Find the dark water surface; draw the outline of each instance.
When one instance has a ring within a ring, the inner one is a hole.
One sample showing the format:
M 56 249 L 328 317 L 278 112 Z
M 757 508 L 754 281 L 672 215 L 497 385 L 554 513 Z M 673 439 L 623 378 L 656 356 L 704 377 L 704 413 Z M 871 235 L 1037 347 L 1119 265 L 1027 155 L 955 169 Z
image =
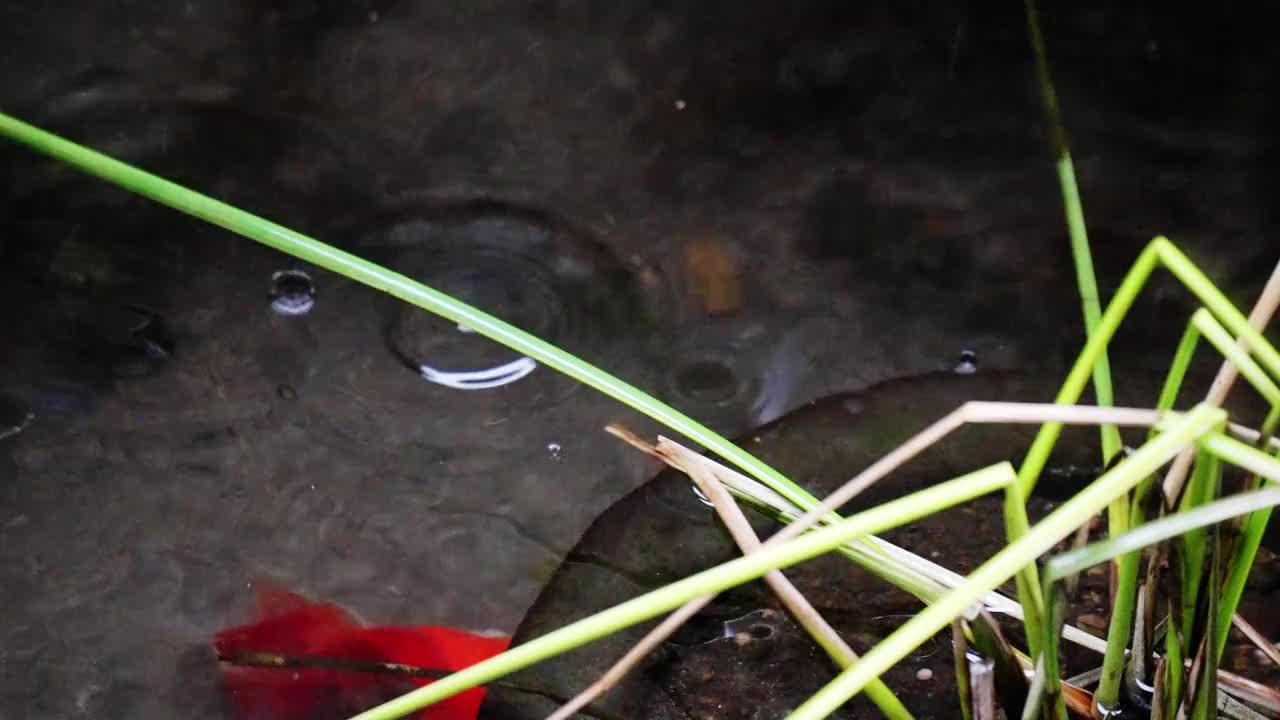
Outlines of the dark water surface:
M 496 313 L 655 393 L 726 433 L 739 434 L 824 396 L 896 378 L 951 371 L 970 350 L 981 370 L 1025 369 L 1044 400 L 1081 337 L 1077 298 L 1020 15 L 950 6 L 928 12 L 867 3 L 702 3 L 194 2 L 177 3 L 3 4 L 0 16 L 0 109 L 385 264 Z M 610 421 L 653 435 L 653 423 L 540 367 L 447 322 L 9 146 L 0 146 L 0 666 L 0 717 L 223 717 L 207 639 L 242 616 L 263 579 L 348 607 L 370 621 L 512 631 L 598 515 L 654 474 L 652 463 L 601 432 Z M 1258 37 L 1274 18 L 1200 10 L 1109 11 L 1085 5 L 1046 18 L 1105 293 L 1155 232 L 1169 233 L 1241 306 L 1249 305 L 1275 261 L 1273 44 Z M 1165 274 L 1157 274 L 1116 344 L 1122 402 L 1150 402 L 1150 378 L 1163 370 L 1193 303 Z M 906 431 L 932 419 L 905 406 L 894 427 Z

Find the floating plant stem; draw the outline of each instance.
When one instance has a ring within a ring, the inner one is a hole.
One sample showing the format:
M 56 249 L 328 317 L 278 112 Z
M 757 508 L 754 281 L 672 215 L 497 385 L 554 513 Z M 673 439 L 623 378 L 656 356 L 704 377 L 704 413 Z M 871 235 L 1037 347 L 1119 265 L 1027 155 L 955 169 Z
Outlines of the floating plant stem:
M 802 508 L 817 504 L 817 499 L 771 467 L 698 422 L 635 387 L 553 345 L 472 306 L 390 270 L 295 231 L 75 143 L 0 112 L 0 135 L 145 197 L 391 295 L 453 321 L 590 386 L 669 427 L 747 471 Z

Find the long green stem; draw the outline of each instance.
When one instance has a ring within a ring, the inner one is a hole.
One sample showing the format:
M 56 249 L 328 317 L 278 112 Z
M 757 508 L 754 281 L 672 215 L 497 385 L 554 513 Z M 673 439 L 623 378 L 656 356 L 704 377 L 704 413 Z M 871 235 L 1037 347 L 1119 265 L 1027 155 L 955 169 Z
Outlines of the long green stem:
M 1087 336 L 1095 332 L 1101 320 L 1100 296 L 1095 275 L 1081 198 L 1064 127 L 1061 121 L 1058 101 L 1048 65 L 1047 52 L 1040 27 L 1038 10 L 1035 0 L 1025 0 L 1028 30 L 1036 62 L 1037 73 L 1046 115 L 1049 124 L 1070 241 Z M 1098 406 L 1109 406 L 1114 403 L 1109 361 L 1104 350 L 1093 367 L 1093 381 Z M 1121 449 L 1122 443 L 1118 429 L 1113 425 L 1103 425 L 1100 430 L 1104 466 Z
M 689 437 L 757 477 L 789 501 L 805 509 L 817 504 L 817 499 L 766 464 L 689 417 L 632 386 L 562 350 L 495 317 L 404 276 L 242 210 L 59 137 L 0 112 L 0 133 L 43 153 L 141 195 L 331 271 L 366 284 L 467 327 L 593 387 Z M 895 568 L 868 553 L 860 553 L 860 559 L 879 575 L 893 577 Z
M 1136 554 L 1126 554 L 1119 557 L 1115 565 L 1117 580 L 1111 608 L 1107 648 L 1104 656 L 1099 686 L 1094 695 L 1096 705 L 1100 708 L 1111 708 L 1116 705 L 1124 674 L 1128 642 L 1133 628 L 1136 599 L 1137 578 L 1140 565 L 1140 557 Z
M 1163 541 L 1182 536 L 1210 525 L 1243 515 L 1270 511 L 1275 505 L 1280 504 L 1280 486 L 1236 495 L 1189 510 L 1164 517 L 1139 526 L 1124 535 L 1061 554 L 1049 560 L 1044 567 L 1045 597 L 1054 597 L 1056 583 L 1069 576 L 1117 557 L 1136 555 L 1137 551 Z M 1057 682 L 1056 675 L 1050 675 L 1046 680 L 1051 685 Z M 1276 474 L 1280 476 L 1280 463 L 1276 463 Z M 1047 646 L 1052 645 L 1055 637 L 1046 641 Z M 1219 622 L 1225 613 L 1219 612 Z M 1099 702 L 1099 707 L 1110 707 Z
M 1085 345 L 1054 402 L 1061 404 L 1073 404 L 1079 400 L 1091 370 L 1105 351 L 1106 345 L 1117 330 L 1121 321 L 1154 268 L 1158 259 L 1157 241 L 1153 241 L 1143 252 L 1125 277 L 1095 329 L 1089 336 Z M 1024 496 L 1029 496 L 1062 429 L 1062 423 L 1045 423 L 1039 431 L 1019 471 L 1019 489 Z M 1034 563 L 1020 570 L 1018 579 L 1019 597 L 1029 618 L 1042 617 L 1045 610 L 1041 604 L 1033 615 L 1027 606 L 1035 601 L 1030 589 L 1039 589 L 1040 581 L 1035 576 Z M 1118 642 L 1122 652 L 1127 635 L 1118 640 L 1114 634 L 1108 634 L 1108 656 L 1117 657 L 1115 647 Z M 1025 624 L 1028 638 L 1040 638 L 1045 630 L 1032 621 Z M 1010 541 L 1015 542 L 1018 538 L 1010 536 Z
M 1055 400 L 1058 404 L 1073 404 L 1079 400 L 1092 369 L 1156 265 L 1163 263 L 1232 332 L 1236 333 L 1256 356 L 1260 365 L 1274 377 L 1280 377 L 1280 355 L 1197 267 L 1164 237 L 1157 237 L 1145 248 L 1123 280 L 1104 313 L 1095 332 L 1090 335 Z M 1029 495 L 1045 465 L 1063 426 L 1056 421 L 1042 425 L 1018 470 L 1021 489 L 1025 495 Z M 1027 624 L 1028 634 L 1042 630 Z M 1030 597 L 1019 596 L 1025 606 Z M 1030 584 L 1020 581 L 1020 587 Z
M 1112 559 L 1223 521 L 1280 504 L 1280 486 L 1225 497 L 1187 511 L 1173 514 L 1148 522 L 1121 536 L 1104 540 L 1082 548 L 1065 552 L 1050 559 L 1044 569 L 1046 584 L 1052 584 L 1071 574 L 1084 570 Z M 1208 436 L 1204 439 L 1205 445 L 1216 440 Z M 1276 472 L 1280 475 L 1280 463 L 1276 463 Z
M 1107 645 L 1098 689 L 1095 693 L 1095 700 L 1099 707 L 1108 708 L 1116 704 L 1125 666 L 1127 644 L 1135 622 L 1136 591 L 1141 557 L 1135 553 L 1121 554 L 1115 565 L 1117 578 L 1115 594 L 1112 599 L 1111 622 L 1108 627 Z M 1176 400 L 1200 337 L 1199 330 L 1194 322 L 1188 322 L 1178 346 L 1155 408 L 1161 411 L 1171 410 Z M 1146 500 L 1157 479 L 1153 473 L 1142 481 L 1132 493 L 1129 528 L 1139 528 L 1144 521 Z M 1156 431 L 1153 427 L 1148 436 L 1148 440 L 1155 437 Z
M 1049 126 L 1072 252 L 1087 338 L 1097 333 L 1101 319 L 1100 298 L 1094 270 L 1081 197 L 1049 67 L 1048 56 L 1040 26 L 1038 8 L 1035 0 L 1025 0 L 1025 13 L 1045 112 Z M 1114 404 L 1109 361 L 1104 348 L 1091 367 L 1097 405 L 1108 406 Z M 1032 593 L 1040 594 L 1033 567 L 1019 575 L 1019 598 L 1028 612 L 1041 610 L 1042 597 L 1031 597 Z M 1127 496 L 1120 496 L 1108 508 L 1109 535 L 1118 536 L 1128 529 L 1129 509 Z M 1115 425 L 1105 425 L 1100 428 L 1100 443 L 1104 468 L 1120 451 L 1123 443 Z M 1114 658 L 1118 652 L 1122 662 L 1127 629 L 1113 623 L 1109 629 L 1107 657 Z M 1136 576 L 1136 559 L 1122 559 L 1115 570 L 1121 579 L 1116 593 L 1122 598 L 1127 575 Z M 1036 640 L 1042 636 L 1036 615 L 1029 614 L 1027 624 L 1029 649 L 1035 657 Z M 1112 617 L 1129 617 L 1132 608 L 1126 608 L 1122 599 Z M 1108 690 L 1105 671 L 1103 689 Z M 1134 567 L 1125 568 L 1126 561 Z
M 1054 401 L 1060 404 L 1073 404 L 1079 400 L 1094 364 L 1112 338 L 1151 272 L 1159 264 L 1163 264 L 1214 314 L 1229 331 L 1239 336 L 1257 358 L 1258 363 L 1273 377 L 1280 378 L 1280 354 L 1247 320 L 1195 265 L 1163 236 L 1151 241 L 1135 262 L 1105 310 L 1095 333 L 1091 334 Z M 1020 484 L 1028 495 L 1035 485 L 1062 430 L 1062 423 L 1045 423 L 1036 436 L 1019 469 Z
M 487 313 L 397 273 L 275 223 L 72 142 L 0 112 L 0 135 L 138 194 L 338 274 L 343 275 L 446 318 L 513 349 L 590 386 L 677 431 L 753 475 L 803 509 L 817 504 L 816 498 L 778 472 L 702 424 L 631 385 L 578 358 Z
M 1155 407 L 1158 412 L 1165 412 L 1171 410 L 1176 402 L 1200 338 L 1200 333 L 1195 324 L 1188 321 L 1176 350 Z M 1137 527 L 1146 521 L 1145 510 L 1147 499 L 1156 481 L 1156 476 L 1153 475 L 1144 480 L 1134 491 L 1131 506 L 1130 527 Z M 1157 431 L 1153 426 L 1147 436 L 1148 441 L 1155 437 Z
M 1120 495 L 1129 492 L 1140 480 L 1153 472 L 1209 430 L 1226 422 L 1226 412 L 1202 404 L 1169 425 L 1168 430 L 1136 451 L 1041 521 L 1018 540 L 1008 545 L 971 574 L 965 584 L 917 614 L 788 716 L 788 720 L 818 720 L 825 718 L 927 639 L 938 632 L 985 593 L 1002 584 L 1028 564 L 1033 562 Z
M 397 718 L 454 695 L 671 610 L 698 596 L 717 593 L 757 578 L 774 569 L 785 567 L 818 556 L 854 539 L 902 525 L 939 510 L 1008 486 L 1015 480 L 1011 465 L 1006 462 L 939 484 L 811 532 L 780 545 L 768 547 L 668 585 L 551 632 L 351 718 L 355 720 L 387 720 Z
M 1044 616 L 1044 598 L 1041 594 L 1037 569 L 1034 562 L 1020 569 L 1016 577 L 1016 589 L 1024 614 L 1023 622 L 1027 630 L 1028 654 L 1034 658 L 1039 656 L 1041 648 L 1040 643 L 1041 633 L 1032 633 L 1031 629 L 1041 629 Z M 1029 521 L 1026 509 L 1026 499 L 1016 485 L 1006 490 L 1003 506 L 1003 512 L 1006 524 L 1006 536 L 1011 543 L 1024 536 L 1029 530 Z
M 1268 523 L 1273 511 L 1270 506 L 1252 513 L 1244 523 L 1237 548 L 1233 554 L 1223 587 L 1216 627 L 1217 632 L 1212 649 L 1219 658 L 1225 647 L 1231 625 L 1231 619 L 1237 609 Z M 1223 442 L 1216 441 L 1205 446 L 1227 461 L 1239 465 L 1251 464 L 1253 474 L 1273 486 L 1280 486 L 1280 462 L 1275 455 L 1268 455 L 1239 441 Z M 1273 408 L 1262 427 L 1262 438 L 1270 438 L 1280 421 L 1280 410 Z M 1270 472 L 1258 472 L 1268 468 Z
M 1192 322 L 1202 334 L 1226 359 L 1230 361 L 1259 394 L 1273 407 L 1280 405 L 1280 387 L 1268 376 L 1266 372 L 1206 309 L 1201 308 L 1192 315 Z

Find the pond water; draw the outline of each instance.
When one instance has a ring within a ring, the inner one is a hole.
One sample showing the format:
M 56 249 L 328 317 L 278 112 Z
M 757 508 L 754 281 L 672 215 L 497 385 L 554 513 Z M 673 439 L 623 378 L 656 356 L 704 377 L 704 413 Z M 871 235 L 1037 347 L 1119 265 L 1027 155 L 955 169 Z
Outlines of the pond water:
M 0 8 L 0 105 L 6 111 L 379 262 L 506 317 L 735 436 L 830 394 L 927 373 L 1023 369 L 1044 380 L 1044 399 L 1083 335 L 1059 206 L 1019 17 L 946 9 L 931 13 L 804 2 L 782 14 L 767 4 L 529 3 L 195 3 Z M 261 583 L 276 583 L 347 608 L 371 622 L 514 632 L 565 557 L 600 513 L 655 474 L 655 464 L 602 432 L 613 421 L 650 436 L 659 429 L 636 413 L 456 326 L 405 307 L 385 296 L 6 145 L 0 152 L 0 442 L 0 705 L 18 717 L 225 717 L 208 643 L 215 631 L 243 619 Z M 1274 262 L 1269 93 L 1254 92 L 1272 51 L 1247 52 L 1260 21 L 1201 21 L 1202 43 L 1149 14 L 1114 15 L 1084 6 L 1050 24 L 1105 292 L 1155 232 L 1169 232 L 1242 307 L 1250 304 Z M 1124 402 L 1146 402 L 1193 304 L 1166 276 L 1156 277 L 1121 334 L 1115 359 Z M 1183 58 L 1235 38 L 1217 73 Z M 934 418 L 911 414 L 895 421 L 914 428 Z

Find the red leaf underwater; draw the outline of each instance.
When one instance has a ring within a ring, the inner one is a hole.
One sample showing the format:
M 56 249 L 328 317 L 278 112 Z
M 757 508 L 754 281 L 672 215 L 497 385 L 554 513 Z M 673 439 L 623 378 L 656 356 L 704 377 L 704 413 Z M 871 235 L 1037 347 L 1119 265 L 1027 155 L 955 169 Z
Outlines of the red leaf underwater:
M 261 652 L 285 656 L 393 663 L 444 671 L 458 671 L 505 651 L 510 644 L 510 637 L 487 637 L 444 627 L 364 627 L 350 614 L 332 604 L 314 603 L 286 590 L 259 590 L 253 622 L 218 632 L 213 643 L 220 658 Z M 315 718 L 347 717 L 432 680 L 326 668 L 269 668 L 236 666 L 223 663 L 223 680 L 241 720 L 311 720 Z M 477 687 L 424 709 L 415 716 L 420 720 L 475 720 L 486 689 Z

